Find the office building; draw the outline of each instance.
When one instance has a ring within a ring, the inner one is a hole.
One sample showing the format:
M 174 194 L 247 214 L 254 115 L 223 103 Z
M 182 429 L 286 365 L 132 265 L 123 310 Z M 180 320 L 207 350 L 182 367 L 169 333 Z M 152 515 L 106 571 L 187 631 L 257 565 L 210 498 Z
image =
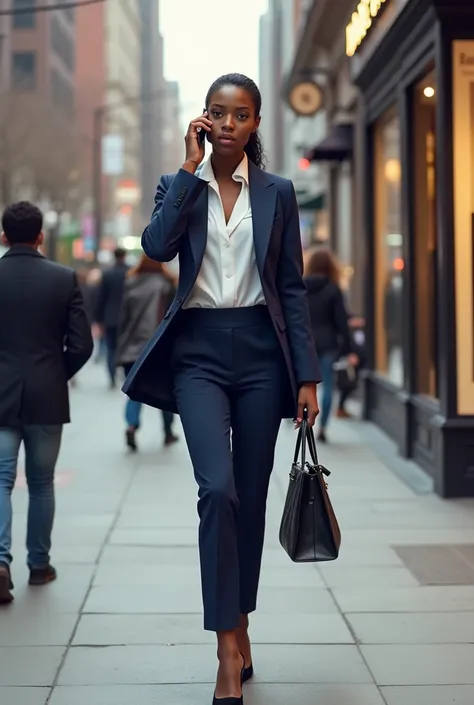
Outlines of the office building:
M 142 216 L 144 223 L 148 221 L 154 205 L 154 198 L 159 178 L 163 171 L 163 107 L 167 99 L 167 90 L 163 75 L 163 39 L 160 33 L 159 18 L 159 0 L 140 0 L 140 9 L 142 24 L 141 88 L 143 97 L 141 112 L 141 179 L 142 187 L 141 192 Z

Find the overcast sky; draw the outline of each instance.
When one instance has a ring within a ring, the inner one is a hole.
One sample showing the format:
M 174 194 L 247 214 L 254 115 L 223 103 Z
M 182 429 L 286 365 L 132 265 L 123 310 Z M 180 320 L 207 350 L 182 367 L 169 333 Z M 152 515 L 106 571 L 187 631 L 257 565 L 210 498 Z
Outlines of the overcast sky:
M 183 124 L 187 125 L 189 120 L 201 113 L 208 88 L 217 76 L 230 72 L 244 73 L 258 82 L 258 58 L 259 50 L 258 41 L 259 17 L 267 8 L 268 0 L 237 0 L 227 3 L 222 0 L 160 0 L 160 19 L 161 29 L 164 39 L 165 76 L 167 80 L 176 80 L 180 83 Z

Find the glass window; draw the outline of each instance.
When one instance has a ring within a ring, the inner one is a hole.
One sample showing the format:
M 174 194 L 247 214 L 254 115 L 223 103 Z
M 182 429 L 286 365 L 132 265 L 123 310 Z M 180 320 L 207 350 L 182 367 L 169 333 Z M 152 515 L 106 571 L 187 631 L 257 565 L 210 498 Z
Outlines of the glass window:
M 21 12 L 35 6 L 37 0 L 13 0 L 12 9 L 15 14 L 13 14 L 13 29 L 30 29 L 36 26 L 36 12 Z M 16 14 L 15 11 L 19 11 Z
M 375 159 L 374 182 L 375 207 L 374 212 L 375 264 L 375 335 L 376 370 L 398 386 L 403 386 L 404 377 L 403 362 L 402 320 L 403 314 L 403 237 L 401 225 L 401 150 L 400 123 L 395 111 L 391 110 L 387 113 L 375 124 L 374 137 L 374 155 Z
M 14 52 L 12 58 L 12 83 L 14 88 L 18 90 L 34 90 L 36 86 L 36 52 Z
M 413 143 L 414 151 L 414 187 L 415 197 L 414 222 L 416 309 L 416 374 L 417 392 L 433 397 L 438 397 L 437 354 L 437 260 L 436 231 L 436 145 L 435 141 L 436 99 L 435 71 L 431 71 L 414 89 Z

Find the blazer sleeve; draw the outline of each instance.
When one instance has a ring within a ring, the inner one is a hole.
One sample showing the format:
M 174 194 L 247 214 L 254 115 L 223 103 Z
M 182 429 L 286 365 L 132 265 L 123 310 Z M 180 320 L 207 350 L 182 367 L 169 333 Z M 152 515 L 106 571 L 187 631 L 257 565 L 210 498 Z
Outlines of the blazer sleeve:
M 82 295 L 77 280 L 75 273 L 73 273 L 73 284 L 68 306 L 64 356 L 68 379 L 71 379 L 85 364 L 91 356 L 93 351 L 93 341 L 90 324 L 86 312 Z
M 207 182 L 181 168 L 174 177 L 162 176 L 155 197 L 155 205 L 150 222 L 143 233 L 141 242 L 144 252 L 151 258 L 157 261 L 166 262 L 173 260 L 178 253 L 181 241 L 185 231 L 189 214 L 198 197 L 207 186 Z
M 321 373 L 311 326 L 307 291 L 303 278 L 303 260 L 297 199 L 292 182 L 288 180 L 288 187 L 283 200 L 284 221 L 282 247 L 277 278 L 278 287 L 285 321 L 296 381 L 300 385 L 306 382 L 321 382 Z

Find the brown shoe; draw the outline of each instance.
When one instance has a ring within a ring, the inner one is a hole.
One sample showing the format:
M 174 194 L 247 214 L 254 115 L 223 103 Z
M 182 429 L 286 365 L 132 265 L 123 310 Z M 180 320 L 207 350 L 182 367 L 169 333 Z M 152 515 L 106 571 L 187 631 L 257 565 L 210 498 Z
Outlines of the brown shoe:
M 8 566 L 2 563 L 0 566 L 0 604 L 8 604 L 12 602 L 14 598 L 10 591 L 14 588 L 11 578 L 10 570 Z
M 49 565 L 44 568 L 34 568 L 30 569 L 29 585 L 36 586 L 40 586 L 45 585 L 56 580 L 57 576 L 56 570 L 53 566 Z
M 348 412 L 344 409 L 338 409 L 336 413 L 337 418 L 344 419 L 352 419 L 353 417 L 353 415 Z

